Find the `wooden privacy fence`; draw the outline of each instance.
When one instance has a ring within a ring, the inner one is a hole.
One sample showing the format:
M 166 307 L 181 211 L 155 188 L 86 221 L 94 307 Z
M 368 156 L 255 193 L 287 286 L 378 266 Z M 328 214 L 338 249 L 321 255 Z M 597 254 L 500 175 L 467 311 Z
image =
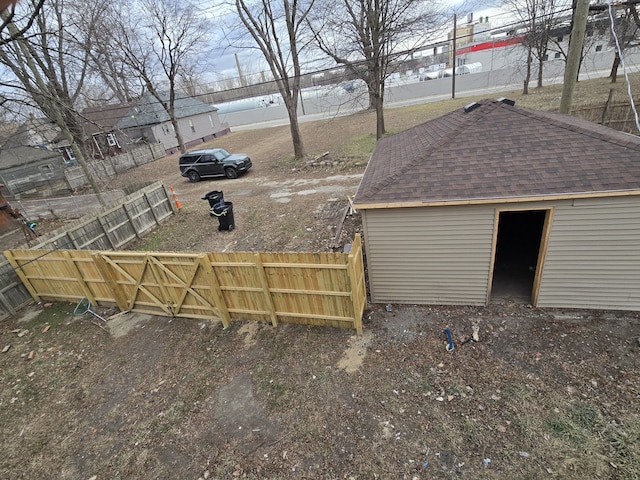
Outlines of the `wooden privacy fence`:
M 156 182 L 127 196 L 116 205 L 102 209 L 68 224 L 61 228 L 35 239 L 34 251 L 48 252 L 52 249 L 74 249 L 103 250 L 120 248 L 131 241 L 139 238 L 177 211 L 172 195 L 161 182 Z M 20 308 L 30 301 L 29 294 L 14 272 L 14 267 L 0 254 L 0 319 L 14 313 Z M 32 256 L 37 257 L 39 253 Z
M 582 106 L 572 109 L 571 114 L 577 117 L 596 123 L 600 123 L 611 128 L 628 133 L 638 135 L 638 129 L 635 120 L 635 115 L 633 106 L 629 98 L 625 97 L 621 100 L 613 100 L 615 91 L 611 90 L 607 101 L 603 104 Z M 640 99 L 636 98 L 633 102 L 637 103 Z
M 4 253 L 35 301 L 47 300 L 77 302 L 86 296 L 93 305 L 117 306 L 121 311 L 134 311 L 157 315 L 208 319 L 217 316 L 227 328 L 232 319 L 269 320 L 274 326 L 281 322 L 354 328 L 358 334 L 362 334 L 362 317 L 366 303 L 366 290 L 361 238 L 356 234 L 350 253 L 267 253 L 241 252 L 196 254 L 74 250 L 12 250 Z

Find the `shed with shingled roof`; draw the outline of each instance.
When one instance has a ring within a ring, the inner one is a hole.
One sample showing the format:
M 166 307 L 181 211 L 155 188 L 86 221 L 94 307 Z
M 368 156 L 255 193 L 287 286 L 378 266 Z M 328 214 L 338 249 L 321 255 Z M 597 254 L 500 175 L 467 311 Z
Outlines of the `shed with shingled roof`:
M 508 299 L 546 307 L 640 310 L 640 138 L 570 116 L 522 108 L 505 99 L 479 101 L 379 141 L 371 157 L 353 203 L 362 215 L 370 292 L 374 303 L 448 304 L 483 305 Z

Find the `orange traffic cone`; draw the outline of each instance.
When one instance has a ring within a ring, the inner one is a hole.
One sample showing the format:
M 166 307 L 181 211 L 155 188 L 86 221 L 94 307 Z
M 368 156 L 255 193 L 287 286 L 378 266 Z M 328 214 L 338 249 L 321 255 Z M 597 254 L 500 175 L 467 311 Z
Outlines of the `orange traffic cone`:
M 170 185 L 170 190 L 172 193 L 175 203 L 177 209 L 180 210 L 182 207 L 180 202 L 174 189 L 173 185 Z

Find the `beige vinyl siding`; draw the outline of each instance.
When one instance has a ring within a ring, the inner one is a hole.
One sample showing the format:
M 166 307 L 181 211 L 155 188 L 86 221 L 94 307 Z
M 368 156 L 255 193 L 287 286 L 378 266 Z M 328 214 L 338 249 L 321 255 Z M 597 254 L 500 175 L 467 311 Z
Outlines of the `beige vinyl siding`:
M 640 309 L 640 197 L 620 197 L 612 198 L 574 200 L 572 204 L 557 207 L 552 225 L 537 305 L 541 307 L 555 307 L 636 310 Z
M 454 206 L 450 207 L 434 207 L 363 210 L 363 225 L 365 232 L 368 275 L 371 295 L 374 303 L 451 304 L 484 305 L 486 301 L 491 258 L 494 216 L 494 206 Z

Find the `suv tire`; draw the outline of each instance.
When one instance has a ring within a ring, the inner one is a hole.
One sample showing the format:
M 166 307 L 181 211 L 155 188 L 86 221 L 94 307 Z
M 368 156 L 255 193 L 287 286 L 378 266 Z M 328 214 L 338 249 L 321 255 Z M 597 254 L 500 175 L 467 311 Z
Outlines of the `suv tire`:
M 236 169 L 235 169 L 231 167 L 227 167 L 226 169 L 225 167 L 225 174 L 228 179 L 234 179 L 238 177 L 238 173 L 237 173 Z
M 190 182 L 194 183 L 200 181 L 200 175 L 194 170 L 192 170 L 188 172 L 188 178 Z

